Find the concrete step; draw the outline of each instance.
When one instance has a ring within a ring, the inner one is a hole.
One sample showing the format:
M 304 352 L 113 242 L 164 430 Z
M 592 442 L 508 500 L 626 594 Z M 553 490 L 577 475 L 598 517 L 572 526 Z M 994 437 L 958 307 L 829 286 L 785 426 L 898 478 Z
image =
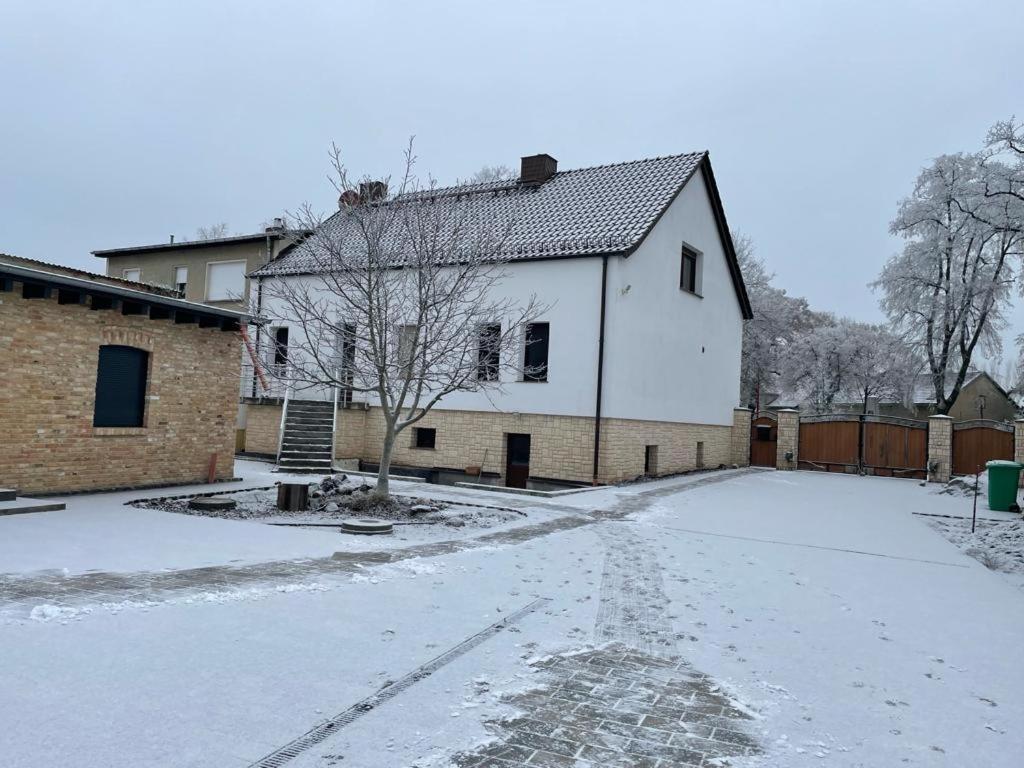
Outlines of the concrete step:
M 325 424 L 330 427 L 333 423 L 333 419 L 329 416 L 324 416 L 308 414 L 298 414 L 288 413 L 286 417 L 286 424 L 294 423 L 309 424 Z
M 6 500 L 0 501 L 0 516 L 5 515 L 23 514 L 37 512 L 58 511 L 66 509 L 65 503 L 40 500 L 22 497 L 14 500 Z
M 17 491 L 13 489 L 4 488 L 0 488 L 0 501 L 10 501 L 15 499 L 17 495 Z
M 283 451 L 299 451 L 330 452 L 331 448 L 331 440 L 327 439 L 307 440 L 300 440 L 290 439 L 287 435 L 281 445 Z
M 330 457 L 313 459 L 307 458 L 290 457 L 283 454 L 282 455 L 278 464 L 282 466 L 298 465 L 321 466 L 329 468 L 331 464 Z
M 324 451 L 317 451 L 295 450 L 283 449 L 281 452 L 281 460 L 287 459 L 316 460 L 320 461 L 325 460 L 330 461 L 331 457 L 331 453 L 329 449 Z

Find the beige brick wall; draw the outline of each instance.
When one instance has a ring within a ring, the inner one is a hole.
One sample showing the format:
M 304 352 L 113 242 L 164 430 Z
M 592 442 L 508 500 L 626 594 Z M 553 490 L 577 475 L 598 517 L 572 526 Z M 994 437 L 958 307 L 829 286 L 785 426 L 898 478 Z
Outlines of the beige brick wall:
M 733 414 L 733 423 L 731 433 L 731 463 L 741 466 L 748 466 L 750 459 L 752 411 L 750 408 L 735 408 Z
M 413 426 L 399 434 L 392 463 L 409 467 L 462 469 L 483 466 L 483 471 L 504 476 L 507 433 L 527 433 L 531 435 L 530 473 L 532 477 L 590 483 L 593 475 L 593 419 L 584 417 L 445 410 L 433 410 L 414 426 L 437 429 L 435 449 L 415 449 Z M 602 419 L 600 482 L 607 483 L 638 477 L 644 473 L 645 445 L 658 445 L 657 474 L 669 474 L 697 468 L 697 442 L 703 443 L 703 466 L 710 467 L 733 463 L 733 427 L 617 419 Z M 379 459 L 384 429 L 382 410 L 374 407 L 367 409 L 339 409 L 335 450 L 337 459 L 361 459 L 375 464 Z M 249 406 L 246 449 L 253 452 L 276 453 L 281 406 Z M 749 423 L 744 436 L 749 442 Z
M 949 416 L 941 415 L 928 417 L 928 456 L 929 468 L 934 464 L 937 468 L 933 471 L 929 470 L 928 479 L 932 482 L 947 482 L 951 479 L 952 456 L 953 421 Z
M 278 448 L 280 423 L 282 407 L 279 405 L 246 403 L 245 451 L 252 453 L 271 454 L 276 456 Z
M 777 412 L 778 419 L 776 453 L 776 468 L 780 470 L 793 470 L 797 469 L 799 458 L 798 452 L 799 444 L 799 412 L 793 409 L 783 409 Z M 786 454 L 792 454 L 792 460 L 787 460 Z
M 1017 419 L 1014 423 L 1014 460 L 1019 463 L 1024 463 L 1024 419 Z M 1024 472 L 1022 472 L 1019 481 L 1019 486 L 1024 487 Z
M 14 291 L 0 292 L 0 362 L 4 370 L 0 396 L 0 485 L 14 487 L 25 493 L 56 492 L 205 481 L 211 454 L 217 454 L 217 477 L 224 480 L 233 474 L 239 367 L 237 334 L 110 311 L 93 311 L 79 304 L 59 305 L 56 299 L 22 299 L 20 283 L 14 282 Z M 96 429 L 93 425 L 98 349 L 102 344 L 122 344 L 147 349 L 150 359 L 144 427 L 134 429 Z

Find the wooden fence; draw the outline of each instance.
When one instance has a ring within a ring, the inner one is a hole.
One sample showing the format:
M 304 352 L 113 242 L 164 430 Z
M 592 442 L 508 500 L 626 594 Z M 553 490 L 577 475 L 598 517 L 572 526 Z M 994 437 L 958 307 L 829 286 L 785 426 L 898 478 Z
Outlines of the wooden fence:
M 801 418 L 799 433 L 798 468 L 835 472 L 853 472 L 887 476 L 924 478 L 927 471 L 927 422 L 883 416 L 838 414 Z
M 972 420 L 953 424 L 952 474 L 957 475 L 973 474 L 984 470 L 986 462 L 996 459 L 1014 460 L 1014 429 L 1012 425 L 1002 422 L 986 420 Z

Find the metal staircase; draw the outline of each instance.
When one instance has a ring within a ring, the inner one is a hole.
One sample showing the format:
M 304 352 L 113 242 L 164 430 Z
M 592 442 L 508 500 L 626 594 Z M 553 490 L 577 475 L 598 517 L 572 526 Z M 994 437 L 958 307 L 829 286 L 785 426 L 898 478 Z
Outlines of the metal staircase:
M 294 473 L 316 473 L 327 474 L 332 471 L 335 418 L 335 403 L 330 401 L 288 399 L 286 403 L 282 421 L 280 448 L 278 459 L 278 470 Z

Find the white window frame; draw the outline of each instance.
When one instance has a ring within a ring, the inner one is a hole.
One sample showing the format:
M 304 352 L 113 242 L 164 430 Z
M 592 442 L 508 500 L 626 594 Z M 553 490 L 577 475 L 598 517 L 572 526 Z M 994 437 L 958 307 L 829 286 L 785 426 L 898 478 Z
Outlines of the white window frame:
M 172 267 L 172 284 L 175 290 L 180 291 L 184 295 L 185 289 L 179 289 L 178 272 L 180 270 L 185 270 L 185 279 L 184 283 L 187 289 L 189 278 L 189 269 L 188 265 L 176 265 Z
M 244 259 L 233 259 L 227 260 L 211 261 L 206 263 L 206 270 L 205 301 L 244 301 L 247 282 L 245 275 L 246 269 L 248 262 Z M 214 265 L 221 265 L 224 264 L 243 264 L 243 279 L 241 295 L 237 298 L 211 298 L 210 293 L 210 268 Z
M 141 277 L 142 267 L 134 267 L 130 268 L 122 268 L 122 279 L 129 280 L 135 282 L 141 282 Z M 129 272 L 137 273 L 137 277 L 128 277 Z

